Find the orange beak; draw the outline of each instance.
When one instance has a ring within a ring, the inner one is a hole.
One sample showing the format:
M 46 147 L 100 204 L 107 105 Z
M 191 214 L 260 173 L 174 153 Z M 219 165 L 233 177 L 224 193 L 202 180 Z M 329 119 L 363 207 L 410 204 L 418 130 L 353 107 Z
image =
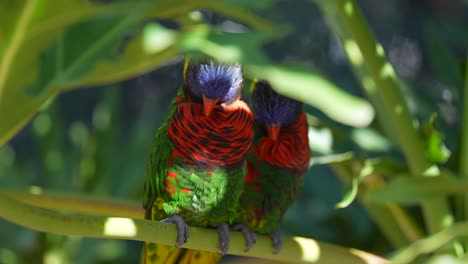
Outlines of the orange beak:
M 205 116 L 209 116 L 214 108 L 216 106 L 220 99 L 209 99 L 204 95 L 202 96 L 204 112 Z
M 278 139 L 281 127 L 281 125 L 280 123 L 276 123 L 274 124 L 266 124 L 266 130 L 268 135 L 273 141 L 277 141 L 277 139 Z

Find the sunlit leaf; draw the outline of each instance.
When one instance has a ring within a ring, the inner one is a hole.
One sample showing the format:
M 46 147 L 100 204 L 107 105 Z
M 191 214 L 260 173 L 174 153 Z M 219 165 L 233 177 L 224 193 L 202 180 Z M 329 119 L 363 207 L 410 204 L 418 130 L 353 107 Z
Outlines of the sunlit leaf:
M 265 0 L 259 1 L 255 3 L 251 2 L 247 6 L 245 0 L 241 1 L 229 0 L 219 1 L 221 0 L 199 0 L 195 1 L 191 0 L 180 0 L 176 1 L 170 0 L 160 0 L 155 2 L 154 6 L 148 13 L 147 18 L 155 17 L 160 18 L 173 18 L 191 11 L 203 9 L 210 10 L 220 14 L 222 14 L 236 21 L 247 25 L 253 29 L 258 30 L 271 30 L 273 27 L 269 22 L 252 12 L 251 8 L 259 8 L 263 5 L 267 5 L 269 1 Z
M 0 25 L 3 33 L 4 28 L 15 28 L 11 26 L 20 18 L 24 26 L 13 31 L 6 30 L 11 38 L 2 40 L 0 53 L 0 145 L 2 145 L 33 116 L 46 101 L 57 93 L 58 87 L 54 86 L 49 89 L 36 88 L 36 92 L 44 91 L 36 96 L 27 93 L 25 88 L 34 84 L 37 77 L 45 78 L 40 74 L 56 69 L 60 60 L 51 60 L 55 58 L 50 56 L 49 61 L 53 65 L 44 65 L 39 73 L 39 58 L 52 42 L 57 40 L 66 27 L 78 22 L 100 15 L 110 15 L 115 14 L 117 10 L 114 5 L 101 6 L 90 1 L 68 0 L 60 1 L 56 0 L 50 1 L 13 1 L 19 5 L 2 2 L 0 8 L 0 17 L 9 19 Z M 120 12 L 120 15 L 128 15 L 128 13 Z M 31 8 L 30 12 L 26 12 L 26 8 Z M 61 45 L 56 45 L 57 49 Z M 56 59 L 60 57 L 55 55 Z
M 101 18 L 91 20 L 74 25 L 66 29 L 61 36 L 44 54 L 41 59 L 41 64 L 39 78 L 33 85 L 28 87 L 28 91 L 35 95 L 47 89 L 51 89 L 55 86 L 62 85 L 79 80 L 85 74 L 92 69 L 97 62 L 101 60 L 106 60 L 110 61 L 118 56 L 119 48 L 122 44 L 122 38 L 131 32 L 139 21 L 143 9 L 137 9 L 135 10 L 130 10 L 127 16 L 123 17 Z
M 265 79 L 271 83 L 274 89 L 280 93 L 315 107 L 331 118 L 341 123 L 352 126 L 359 127 L 368 126 L 373 119 L 375 114 L 374 110 L 370 103 L 361 98 L 355 97 L 347 93 L 320 75 L 312 69 L 302 67 L 290 66 L 254 66 L 247 72 L 250 76 Z
M 468 182 L 464 181 L 460 181 L 448 176 L 437 176 L 435 177 L 415 177 L 399 178 L 391 181 L 382 188 L 367 192 L 366 198 L 370 201 L 375 202 L 393 202 L 407 204 L 419 203 L 429 199 L 445 197 L 448 195 L 465 193 L 468 188 Z
M 384 137 L 374 130 L 369 128 L 358 128 L 353 130 L 351 134 L 351 138 L 363 149 L 367 151 L 387 151 L 391 148 L 391 143 Z
M 200 26 L 184 35 L 176 42 L 180 49 L 190 52 L 201 52 L 215 58 L 225 61 L 237 61 L 244 64 L 245 74 L 252 79 L 259 78 L 269 81 L 275 90 L 282 94 L 316 107 L 333 119 L 344 124 L 358 127 L 367 126 L 374 119 L 374 111 L 371 105 L 363 99 L 350 95 L 327 80 L 312 69 L 295 66 L 271 66 L 271 62 L 265 54 L 259 50 L 262 44 L 271 39 L 277 37 L 275 32 L 267 32 L 225 33 L 217 31 L 205 26 Z
M 309 166 L 321 165 L 337 163 L 341 163 L 346 161 L 350 161 L 354 156 L 352 152 L 346 152 L 344 153 L 334 154 L 312 157 L 310 161 Z
M 364 165 L 359 172 L 359 174 L 354 177 L 351 182 L 351 184 L 346 190 L 342 200 L 335 205 L 336 208 L 345 208 L 351 204 L 355 199 L 357 195 L 358 191 L 358 187 L 361 181 L 367 176 L 371 174 L 374 170 L 373 166 L 371 162 L 365 162 Z
M 422 132 L 425 139 L 426 150 L 428 157 L 432 162 L 439 163 L 443 163 L 447 161 L 451 154 L 450 150 L 448 150 L 443 141 L 443 137 L 442 133 L 438 130 L 436 126 L 437 118 L 437 114 L 434 113 L 427 122 L 422 125 Z
M 354 200 L 357 194 L 358 190 L 359 181 L 357 177 L 356 177 L 352 180 L 351 184 L 348 189 L 345 193 L 342 200 L 335 205 L 336 208 L 345 208 L 351 204 Z
M 247 0 L 223 0 L 222 2 L 234 5 L 244 6 L 250 8 L 254 8 L 259 9 L 269 7 L 279 1 L 280 0 L 259 0 L 255 1 Z
M 334 139 L 331 130 L 328 128 L 315 128 L 311 126 L 309 126 L 308 136 L 309 140 L 309 145 L 311 149 L 315 152 L 317 152 L 325 154 L 329 154 L 333 152 L 333 143 Z
M 64 89 L 100 85 L 124 80 L 168 62 L 185 49 L 175 49 L 173 41 L 165 37 L 164 47 L 160 46 L 158 52 L 146 48 L 142 34 L 129 35 L 143 19 L 177 17 L 194 10 L 204 8 L 223 13 L 235 20 L 256 28 L 270 28 L 269 23 L 248 10 L 241 3 L 224 3 L 212 0 L 196 1 L 140 1 L 136 2 L 124 1 L 114 1 L 103 5 L 96 1 L 65 0 L 61 1 L 55 0 L 47 1 L 35 0 L 37 1 L 18 1 L 2 3 L 0 7 L 0 28 L 5 34 L 0 44 L 0 121 L 0 146 L 4 143 L 31 118 L 46 101 Z M 21 18 L 21 29 L 11 26 L 17 18 Z M 131 41 L 122 43 L 129 36 Z M 26 3 L 37 4 L 32 7 Z M 9 54 L 6 60 L 3 54 Z M 155 5 L 152 9 L 147 4 Z M 29 94 L 24 91 L 27 86 Z
M 182 50 L 189 52 L 201 52 L 209 56 L 225 61 L 234 61 L 242 63 L 246 63 L 267 64 L 269 61 L 265 54 L 258 50 L 262 45 L 274 37 L 273 32 L 256 32 L 256 31 L 241 33 L 225 33 L 207 26 L 196 26 L 189 31 L 183 33 L 178 41 L 177 46 Z

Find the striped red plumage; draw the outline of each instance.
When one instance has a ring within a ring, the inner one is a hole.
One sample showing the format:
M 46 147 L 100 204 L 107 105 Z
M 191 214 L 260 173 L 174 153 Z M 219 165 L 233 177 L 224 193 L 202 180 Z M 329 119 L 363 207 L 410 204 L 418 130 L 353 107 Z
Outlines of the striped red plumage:
M 239 127 L 251 128 L 253 121 L 253 117 L 247 105 L 242 101 L 239 100 L 227 107 L 219 104 L 208 117 L 203 115 L 203 105 L 196 103 L 186 102 L 179 104 L 174 116 L 169 125 L 168 130 L 168 135 L 174 146 L 172 157 L 182 157 L 190 164 L 217 168 L 237 165 L 244 161 L 248 152 L 249 144 L 244 143 L 253 140 L 253 131 L 250 129 L 239 129 Z M 185 133 L 178 133 L 183 130 Z
M 268 137 L 263 137 L 257 145 L 253 149 L 256 155 L 264 160 L 271 165 L 283 168 L 295 169 L 300 171 L 304 171 L 307 169 L 310 159 L 311 152 L 309 147 L 308 138 L 308 126 L 306 116 L 303 112 L 299 117 L 297 121 L 290 126 L 281 128 L 279 139 L 275 141 Z

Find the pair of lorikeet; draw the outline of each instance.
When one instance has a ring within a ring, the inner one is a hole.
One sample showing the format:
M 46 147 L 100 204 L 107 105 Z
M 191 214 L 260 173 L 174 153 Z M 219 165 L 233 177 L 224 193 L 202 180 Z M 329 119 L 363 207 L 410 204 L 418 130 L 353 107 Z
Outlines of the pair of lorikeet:
M 282 247 L 278 229 L 282 216 L 303 187 L 303 180 L 310 158 L 308 139 L 308 126 L 301 102 L 277 94 L 266 81 L 254 81 L 251 90 L 251 109 L 240 99 L 243 82 L 241 65 L 214 62 L 196 63 L 186 61 L 184 69 L 184 82 L 170 108 L 167 121 L 159 129 L 155 138 L 147 169 L 144 205 L 147 219 L 176 223 L 178 231 L 176 247 L 145 242 L 142 259 L 142 263 L 215 263 L 229 250 L 229 230 L 240 230 L 245 234 L 248 251 L 255 241 L 255 233 L 270 235 L 275 252 L 279 252 Z M 198 251 L 180 248 L 188 239 L 188 224 L 192 226 L 217 228 L 220 239 L 220 253 Z

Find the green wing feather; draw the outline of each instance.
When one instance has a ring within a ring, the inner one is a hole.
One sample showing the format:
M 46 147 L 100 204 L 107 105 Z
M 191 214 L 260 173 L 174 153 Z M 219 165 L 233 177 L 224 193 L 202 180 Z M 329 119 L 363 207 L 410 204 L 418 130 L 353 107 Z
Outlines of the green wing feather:
M 152 144 L 152 150 L 150 154 L 149 161 L 147 162 L 145 188 L 145 194 L 143 202 L 143 206 L 147 212 L 147 216 L 150 211 L 155 198 L 164 195 L 164 186 L 168 168 L 167 169 L 167 164 L 173 149 L 173 145 L 167 136 L 168 125 L 174 114 L 177 108 L 178 103 L 183 97 L 183 90 L 179 88 L 176 98 L 174 98 L 169 109 L 167 119 L 163 125 L 158 130 Z
M 178 91 L 176 96 L 171 103 L 166 120 L 158 130 L 152 144 L 152 148 L 146 170 L 145 193 L 143 203 L 147 216 L 151 209 L 151 208 L 156 197 L 164 194 L 164 185 L 167 173 L 167 163 L 173 150 L 173 145 L 167 136 L 167 133 L 169 122 L 173 117 L 179 103 L 184 100 L 184 92 L 182 86 Z M 183 76 L 185 81 L 186 72 L 191 58 L 187 56 L 184 61 Z
M 240 201 L 241 206 L 239 206 L 241 217 L 252 230 L 261 234 L 268 234 L 277 231 L 281 222 L 282 217 L 291 204 L 295 201 L 299 192 L 303 188 L 304 180 L 300 172 L 293 170 L 278 168 L 267 163 L 252 153 L 248 159 L 250 170 L 255 170 L 260 176 L 256 178 L 256 183 L 250 182 L 246 182 L 246 186 Z

